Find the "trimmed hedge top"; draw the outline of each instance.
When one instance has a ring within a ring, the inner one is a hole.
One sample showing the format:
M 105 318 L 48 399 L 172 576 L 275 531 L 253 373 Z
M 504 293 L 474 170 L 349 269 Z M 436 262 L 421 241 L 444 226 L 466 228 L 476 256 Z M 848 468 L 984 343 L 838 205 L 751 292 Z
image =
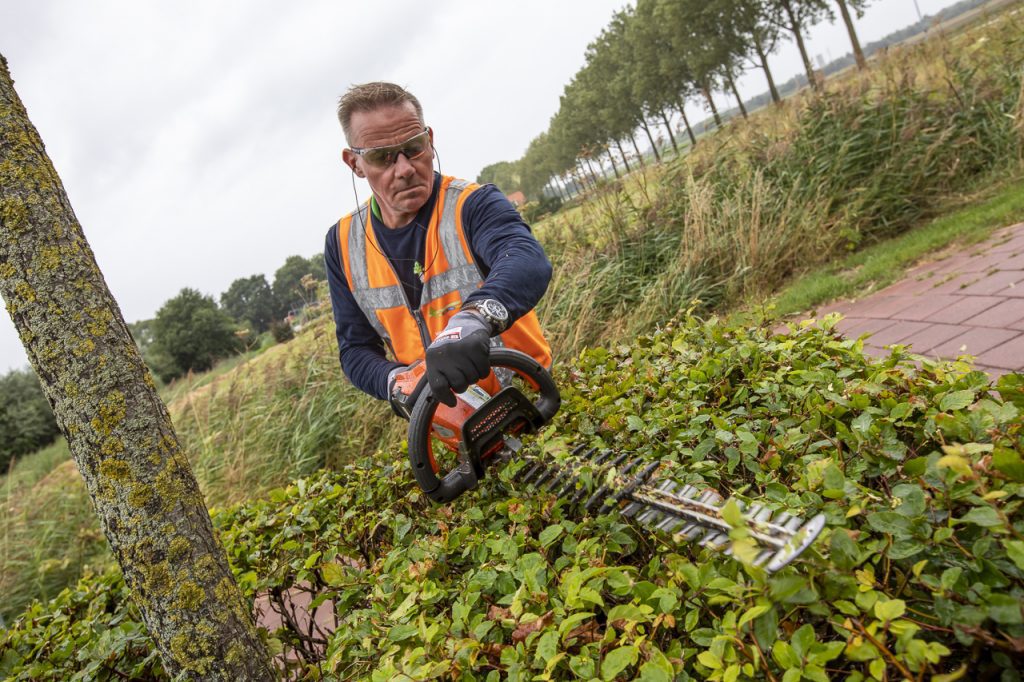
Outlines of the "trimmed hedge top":
M 521 488 L 514 482 L 521 464 L 513 463 L 449 507 L 432 507 L 415 488 L 403 458 L 382 455 L 273 492 L 268 499 L 214 514 L 243 591 L 285 611 L 287 589 L 308 591 L 315 604 L 334 604 L 334 632 L 292 624 L 267 635 L 273 648 L 309 679 L 595 679 L 690 680 L 956 679 L 968 673 L 1014 680 L 1024 663 L 1024 521 L 1022 517 L 1024 376 L 1004 376 L 994 391 L 985 375 L 962 363 L 929 363 L 898 349 L 880 362 L 864 357 L 860 342 L 833 333 L 834 319 L 775 336 L 766 322 L 734 328 L 690 318 L 621 348 L 588 350 L 559 374 L 564 410 L 528 447 L 530 457 L 566 458 L 572 445 L 584 441 L 664 461 L 677 479 L 798 512 L 827 514 L 828 528 L 803 558 L 773 576 L 718 553 L 649 535 L 614 515 L 586 518 L 553 497 Z M 37 604 L 0 639 L 0 672 L 15 679 L 113 679 L 126 674 L 158 679 L 160 669 L 148 650 L 135 646 L 138 622 L 121 589 L 93 589 L 113 578 L 89 578 L 48 605 Z M 85 654 L 63 655 L 71 644 Z

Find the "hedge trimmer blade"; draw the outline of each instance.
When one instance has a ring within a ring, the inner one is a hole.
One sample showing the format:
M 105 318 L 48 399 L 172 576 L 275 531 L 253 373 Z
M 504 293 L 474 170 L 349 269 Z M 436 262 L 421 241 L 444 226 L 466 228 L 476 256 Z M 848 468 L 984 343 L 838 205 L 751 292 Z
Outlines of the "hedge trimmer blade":
M 561 462 L 532 460 L 516 480 L 553 493 L 560 499 L 572 494 L 569 504 L 582 505 L 587 512 L 606 513 L 618 507 L 622 515 L 649 529 L 669 535 L 675 542 L 693 542 L 723 551 L 726 555 L 734 554 L 734 538 L 749 539 L 743 546 L 750 548 L 750 554 L 743 557 L 746 562 L 763 568 L 770 573 L 779 570 L 794 560 L 812 544 L 824 528 L 825 516 L 819 514 L 806 521 L 797 515 L 735 500 L 738 517 L 731 522 L 722 516 L 727 503 L 716 490 L 678 483 L 658 476 L 663 466 L 660 462 L 647 462 L 638 457 L 626 462 L 628 455 L 578 446 L 571 454 L 578 459 Z M 602 473 L 593 479 L 605 481 L 592 493 L 579 483 L 579 477 L 584 467 L 597 469 Z

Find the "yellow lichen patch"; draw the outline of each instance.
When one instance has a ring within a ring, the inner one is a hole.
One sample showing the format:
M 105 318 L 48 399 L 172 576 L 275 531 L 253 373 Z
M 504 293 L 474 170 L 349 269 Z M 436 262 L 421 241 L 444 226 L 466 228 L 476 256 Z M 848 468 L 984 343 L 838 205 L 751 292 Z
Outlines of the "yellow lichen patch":
M 64 314 L 63 310 L 55 301 L 50 301 L 47 307 L 47 311 L 50 316 L 60 316 Z
M 205 592 L 199 585 L 191 581 L 185 581 L 179 586 L 174 604 L 174 608 L 186 611 L 194 611 L 200 609 L 205 597 Z
M 99 337 L 106 335 L 110 324 L 113 320 L 113 315 L 109 309 L 103 308 L 94 308 L 87 311 L 88 316 L 93 320 L 85 326 L 92 336 Z
M 171 584 L 171 579 L 168 564 L 165 560 L 152 565 L 144 564 L 140 564 L 140 572 L 142 573 L 144 585 L 146 590 L 155 596 L 165 594 L 170 590 Z
M 130 477 L 131 473 L 130 465 L 124 459 L 104 459 L 99 466 L 99 471 L 101 477 L 115 481 L 123 481 Z
M 241 643 L 237 641 L 231 644 L 225 657 L 225 660 L 233 667 L 239 666 L 246 660 L 247 650 Z
M 90 424 L 96 433 L 104 435 L 111 435 L 125 418 L 126 410 L 126 403 L 124 395 L 121 391 L 113 390 L 101 401 L 98 411 L 98 415 L 91 420 Z
M 196 572 L 204 577 L 216 572 L 218 564 L 215 558 L 209 554 L 205 554 L 199 558 L 196 564 Z
M 213 661 L 213 657 L 208 655 L 201 655 L 207 653 L 199 648 L 199 643 L 191 633 L 182 633 L 172 637 L 170 643 L 171 652 L 173 657 L 184 670 L 193 672 L 203 675 L 207 673 Z
M 22 281 L 17 283 L 14 288 L 15 296 L 16 294 L 18 300 L 23 303 L 34 303 L 36 300 L 36 294 L 34 290 L 27 282 Z
M 76 357 L 82 357 L 91 353 L 95 350 L 95 343 L 90 339 L 80 339 L 75 345 L 72 351 Z
M 191 553 L 191 544 L 186 538 L 178 536 L 172 540 L 169 547 L 168 554 L 170 561 L 177 563 L 185 559 Z
M 121 439 L 114 437 L 105 438 L 101 447 L 101 453 L 106 456 L 114 456 L 123 453 L 125 449 L 123 441 Z
M 181 483 L 175 475 L 173 464 L 169 463 L 157 476 L 154 484 L 164 510 L 170 510 L 177 504 L 182 495 Z
M 64 385 L 64 392 L 67 397 L 71 399 L 77 398 L 79 394 L 79 387 L 76 383 L 66 382 Z
M 143 507 L 152 500 L 154 493 L 152 486 L 144 484 L 138 484 L 133 486 L 128 496 L 128 502 L 131 507 L 137 509 Z
M 9 279 L 15 276 L 17 272 L 16 268 L 8 262 L 4 263 L 0 263 L 0 279 Z
M 43 246 L 38 252 L 34 261 L 35 266 L 41 269 L 49 271 L 58 268 L 61 262 L 61 256 L 59 247 L 55 246 Z

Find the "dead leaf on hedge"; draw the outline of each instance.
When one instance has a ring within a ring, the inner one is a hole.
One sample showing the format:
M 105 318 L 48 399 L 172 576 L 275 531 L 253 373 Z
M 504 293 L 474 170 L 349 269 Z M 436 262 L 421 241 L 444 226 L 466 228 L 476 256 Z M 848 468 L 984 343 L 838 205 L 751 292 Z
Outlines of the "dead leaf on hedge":
M 532 633 L 542 629 L 548 625 L 553 618 L 553 610 L 534 620 L 527 623 L 520 623 L 512 633 L 512 639 L 514 643 L 518 643 L 522 642 Z
M 600 641 L 602 637 L 599 624 L 596 620 L 591 620 L 575 628 L 568 633 L 565 638 L 565 642 L 569 642 L 574 639 L 578 639 L 580 644 L 585 644 Z
M 492 621 L 499 620 L 513 619 L 510 609 L 491 604 L 487 614 L 487 619 Z

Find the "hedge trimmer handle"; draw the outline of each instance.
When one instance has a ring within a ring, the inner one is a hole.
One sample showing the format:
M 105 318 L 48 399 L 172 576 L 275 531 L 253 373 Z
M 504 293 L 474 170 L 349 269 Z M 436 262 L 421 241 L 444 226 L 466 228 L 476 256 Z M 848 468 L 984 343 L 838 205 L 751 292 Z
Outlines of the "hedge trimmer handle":
M 467 490 L 474 488 L 483 476 L 486 463 L 506 446 L 506 437 L 534 432 L 549 421 L 559 409 L 561 401 L 559 392 L 549 372 L 533 358 L 521 352 L 504 348 L 491 348 L 489 366 L 509 370 L 520 377 L 538 394 L 533 401 L 514 386 L 506 386 L 491 396 L 477 386 L 457 395 L 456 407 L 448 407 L 435 398 L 427 381 L 424 363 L 418 363 L 396 377 L 396 387 L 413 402 L 408 433 L 408 454 L 413 473 L 420 487 L 435 503 L 448 503 Z M 458 455 L 458 465 L 446 473 L 440 472 L 432 450 L 434 440 L 438 440 Z M 489 378 L 494 381 L 494 372 Z

